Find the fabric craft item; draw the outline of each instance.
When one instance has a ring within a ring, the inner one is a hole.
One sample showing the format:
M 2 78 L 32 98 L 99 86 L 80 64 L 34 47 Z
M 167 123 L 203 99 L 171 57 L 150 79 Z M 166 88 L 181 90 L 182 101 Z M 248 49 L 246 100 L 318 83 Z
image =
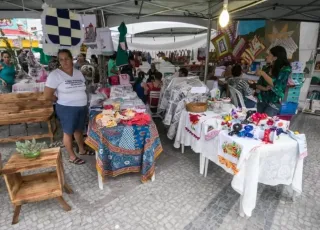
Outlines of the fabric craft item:
M 247 43 L 245 39 L 243 38 L 238 37 L 234 43 L 234 47 L 232 53 L 232 54 L 235 59 L 240 59 L 240 58 L 242 54 L 246 48 L 247 47 Z
M 155 169 L 155 161 L 162 151 L 162 146 L 156 126 L 153 122 L 145 126 L 127 126 L 120 124 L 117 126 L 110 128 L 102 127 L 104 128 L 99 128 L 94 118 L 98 112 L 92 111 L 90 114 L 90 118 L 88 130 L 88 136 L 85 142 L 93 149 L 98 152 L 96 166 L 99 174 L 103 176 L 110 176 L 114 177 L 122 174 L 134 172 L 141 172 L 141 182 L 147 182 L 153 176 Z
M 93 15 L 88 15 L 88 14 L 86 15 L 81 15 L 82 20 L 84 28 L 84 44 L 89 43 L 95 43 L 96 41 L 96 29 L 97 25 L 96 20 L 96 15 L 92 14 Z
M 43 32 L 45 40 L 44 45 L 43 43 L 44 48 L 44 52 L 49 55 L 56 55 L 59 49 L 70 49 L 73 55 L 76 55 L 80 53 L 80 47 L 83 41 L 84 32 L 82 25 L 81 16 L 66 9 L 59 9 L 50 7 L 44 3 L 42 7 L 43 8 L 43 12 L 41 16 L 42 22 Z M 48 44 L 49 45 L 46 50 L 45 48 Z
M 211 40 L 215 48 L 217 55 L 218 58 L 222 58 L 227 56 L 231 54 L 232 50 L 231 43 L 230 44 L 230 39 L 227 34 L 222 34 L 217 36 Z
M 206 52 L 205 48 L 198 48 L 198 52 L 197 59 L 199 61 L 204 61 L 206 58 Z
M 119 67 L 126 65 L 128 65 L 128 54 L 127 50 L 128 48 L 126 39 L 127 29 L 127 28 L 124 22 L 122 22 L 120 26 L 118 28 L 119 34 L 120 32 L 119 39 L 119 43 L 117 53 L 116 61 L 116 65 Z
M 149 114 L 143 113 L 136 113 L 134 117 L 132 119 L 128 120 L 121 120 L 121 123 L 125 125 L 131 125 L 129 126 L 133 125 L 144 126 L 150 124 L 151 118 Z
M 226 34 L 228 36 L 231 43 L 234 43 L 236 37 L 237 27 L 238 22 L 236 21 L 230 21 L 227 26 L 223 27 L 223 28 L 219 26 L 218 28 L 218 32 L 219 36 L 221 34 Z
M 204 113 L 200 114 L 195 114 L 189 113 L 189 118 L 187 119 L 186 120 L 185 128 L 187 132 L 188 132 L 194 137 L 198 140 L 201 138 L 202 131 L 202 127 L 204 123 L 208 120 L 212 119 L 212 116 L 208 116 Z
M 289 136 L 293 139 L 297 141 L 299 150 L 299 158 L 302 159 L 306 157 L 307 156 L 308 156 L 307 146 L 307 142 L 305 134 L 295 134 L 294 132 L 290 131 L 288 131 Z
M 114 53 L 114 47 L 111 34 L 111 30 L 107 27 L 103 28 L 98 28 L 96 29 L 97 33 L 97 39 L 96 37 L 97 45 L 97 50 L 94 49 L 89 52 L 91 52 L 96 54 L 111 55 Z
M 212 117 L 204 122 L 205 136 L 205 140 L 207 141 L 212 139 L 218 136 L 222 128 L 221 124 L 222 120 L 221 116 L 215 116 L 217 117 Z
M 47 74 L 45 70 L 40 63 L 36 60 L 34 55 L 33 52 L 29 51 L 27 55 L 27 60 L 29 73 L 28 74 L 34 81 L 39 82 L 46 82 L 47 76 Z
M 130 85 L 130 76 L 127 74 L 120 74 L 119 77 L 120 85 Z
M 245 138 L 234 136 L 229 136 L 226 131 L 221 131 L 219 135 L 220 141 L 218 151 L 218 164 L 222 167 L 228 172 L 232 174 L 236 175 L 244 162 L 250 157 L 250 153 L 262 144 L 260 140 L 255 140 L 251 138 Z
M 250 50 L 254 57 L 255 58 L 257 58 L 259 54 L 265 50 L 265 46 L 264 45 L 256 35 L 255 35 L 253 39 L 249 42 Z

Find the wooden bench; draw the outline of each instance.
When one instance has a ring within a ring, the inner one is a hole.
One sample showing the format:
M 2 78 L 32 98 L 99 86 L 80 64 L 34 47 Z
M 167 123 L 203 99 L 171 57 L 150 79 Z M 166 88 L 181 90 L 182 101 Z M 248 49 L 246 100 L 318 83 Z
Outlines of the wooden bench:
M 54 114 L 52 102 L 45 99 L 43 92 L 39 93 L 20 93 L 0 94 L 0 125 L 9 125 L 9 137 L 5 138 L 0 138 L 0 143 L 13 142 L 24 140 L 38 139 L 43 138 L 50 138 L 52 142 L 57 127 Z M 21 124 L 36 123 L 40 123 L 45 121 L 48 125 L 48 133 L 46 134 L 30 135 L 24 136 L 10 137 L 10 125 Z M 51 121 L 54 121 L 54 129 L 52 129 Z

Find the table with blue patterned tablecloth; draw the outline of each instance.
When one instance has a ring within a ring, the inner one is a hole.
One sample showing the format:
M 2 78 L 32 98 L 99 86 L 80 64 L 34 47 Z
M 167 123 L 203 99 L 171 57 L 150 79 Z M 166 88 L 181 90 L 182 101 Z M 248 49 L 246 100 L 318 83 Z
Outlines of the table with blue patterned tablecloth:
M 162 147 L 156 126 L 152 120 L 149 125 L 141 126 L 134 125 L 132 126 L 120 124 L 114 127 L 108 128 L 99 126 L 96 121 L 95 117 L 100 113 L 93 110 L 90 114 L 90 118 L 88 130 L 88 136 L 85 142 L 98 153 L 96 167 L 101 176 L 106 176 L 105 175 L 114 177 L 126 173 L 137 172 L 141 172 L 142 176 L 141 181 L 144 182 L 148 181 L 153 176 L 155 169 L 155 161 L 162 151 Z

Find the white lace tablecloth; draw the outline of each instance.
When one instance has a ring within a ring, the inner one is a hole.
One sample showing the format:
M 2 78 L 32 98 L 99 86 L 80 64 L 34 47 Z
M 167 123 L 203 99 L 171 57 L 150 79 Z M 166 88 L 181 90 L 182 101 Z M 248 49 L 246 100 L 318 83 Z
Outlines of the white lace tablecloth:
M 261 183 L 273 186 L 281 184 L 288 185 L 292 188 L 295 193 L 301 194 L 302 190 L 303 159 L 299 158 L 298 143 L 287 135 L 282 134 L 279 140 L 273 144 L 265 144 L 261 142 L 257 142 L 251 146 L 259 146 L 245 153 L 240 157 L 238 165 L 239 167 L 239 172 L 233 176 L 232 185 L 234 190 L 241 194 L 240 211 L 241 215 L 251 216 L 252 212 L 256 205 L 258 183 Z M 175 140 L 174 147 L 179 148 L 182 144 L 182 149 L 186 146 L 191 146 L 193 151 L 200 154 L 200 172 L 202 175 L 205 166 L 206 158 L 221 166 L 218 157 L 219 148 L 222 134 L 228 131 L 221 131 L 218 136 L 210 140 L 205 140 L 205 134 L 206 124 L 211 120 L 206 120 L 202 125 L 202 134 L 199 140 L 185 130 L 186 119 L 189 119 L 189 113 L 184 110 L 181 115 Z M 232 139 L 236 142 L 249 145 L 244 143 L 246 141 L 251 144 L 255 140 L 246 139 L 233 136 Z M 211 112 L 211 117 L 215 114 Z M 226 171 L 230 173 L 227 169 Z

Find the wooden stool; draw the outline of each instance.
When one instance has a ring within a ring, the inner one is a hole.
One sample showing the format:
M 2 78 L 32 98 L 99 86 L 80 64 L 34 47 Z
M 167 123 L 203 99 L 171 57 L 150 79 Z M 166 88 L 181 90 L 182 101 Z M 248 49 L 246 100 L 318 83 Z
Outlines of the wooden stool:
M 21 209 L 21 205 L 28 202 L 33 202 L 56 198 L 57 200 L 62 206 L 65 211 L 70 211 L 71 207 L 66 203 L 62 196 L 64 188 L 67 194 L 73 193 L 72 189 L 65 183 L 63 166 L 61 157 L 60 148 L 53 148 L 42 150 L 39 157 L 35 159 L 28 159 L 17 153 L 13 154 L 1 171 L 4 176 L 6 184 L 10 197 L 11 201 L 15 208 L 12 224 L 18 223 L 19 214 Z M 55 167 L 57 169 L 54 171 L 23 176 L 21 173 L 26 171 L 47 168 L 51 167 Z

